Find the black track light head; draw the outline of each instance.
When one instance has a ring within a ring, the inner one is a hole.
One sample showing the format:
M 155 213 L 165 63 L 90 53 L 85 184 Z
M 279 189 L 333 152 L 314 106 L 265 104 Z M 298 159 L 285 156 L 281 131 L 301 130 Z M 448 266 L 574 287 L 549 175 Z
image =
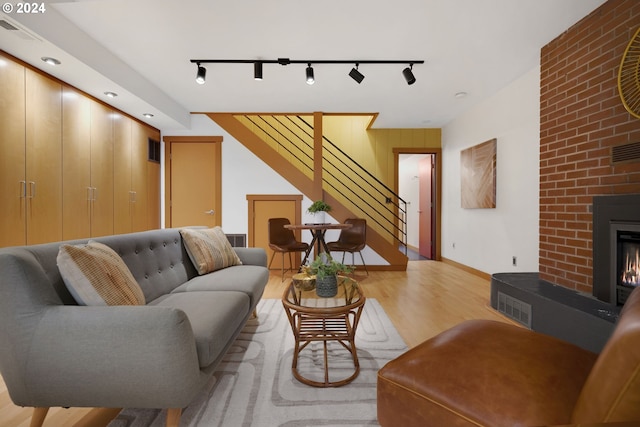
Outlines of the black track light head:
M 196 82 L 199 84 L 204 84 L 206 80 L 206 68 L 202 66 L 198 63 Z
M 315 81 L 314 76 L 314 71 L 311 65 L 311 63 L 308 63 L 308 65 L 306 69 L 306 83 L 310 85 L 313 85 Z
M 358 66 L 360 65 L 356 63 L 354 69 L 353 67 L 349 73 L 349 76 L 353 79 L 359 84 L 362 82 L 365 77 L 363 74 L 358 71 Z
M 409 65 L 411 66 L 405 68 L 402 72 L 406 81 L 408 85 L 413 85 L 416 81 L 416 79 L 412 72 L 413 63 Z
M 263 78 L 263 63 L 258 61 L 254 63 L 254 79 L 257 80 L 262 80 Z

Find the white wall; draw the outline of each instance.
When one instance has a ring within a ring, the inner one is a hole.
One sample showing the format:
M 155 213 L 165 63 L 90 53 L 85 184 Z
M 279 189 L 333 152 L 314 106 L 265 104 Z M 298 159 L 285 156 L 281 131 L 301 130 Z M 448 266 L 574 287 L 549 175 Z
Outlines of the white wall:
M 398 191 L 401 198 L 407 202 L 407 245 L 415 248 L 419 248 L 419 204 L 420 198 L 419 161 L 426 155 L 412 154 L 402 154 L 399 156 L 398 177 Z
M 443 161 L 442 228 L 442 256 L 449 259 L 487 273 L 504 272 L 538 271 L 539 221 L 539 118 L 540 70 L 538 66 L 484 102 L 448 124 L 442 131 Z M 460 151 L 493 138 L 497 138 L 497 189 L 495 209 L 462 209 L 460 183 Z M 517 267 L 512 266 L 512 256 L 517 256 Z

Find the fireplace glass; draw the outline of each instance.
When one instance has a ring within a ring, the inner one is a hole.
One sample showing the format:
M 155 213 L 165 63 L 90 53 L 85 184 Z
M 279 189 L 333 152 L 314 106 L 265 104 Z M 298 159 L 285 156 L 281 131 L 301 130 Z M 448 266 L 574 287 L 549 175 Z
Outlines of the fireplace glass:
M 623 304 L 626 300 L 628 296 L 635 287 L 640 286 L 640 232 L 626 231 L 618 231 L 617 244 L 617 269 L 616 273 L 617 281 L 617 297 L 619 303 Z

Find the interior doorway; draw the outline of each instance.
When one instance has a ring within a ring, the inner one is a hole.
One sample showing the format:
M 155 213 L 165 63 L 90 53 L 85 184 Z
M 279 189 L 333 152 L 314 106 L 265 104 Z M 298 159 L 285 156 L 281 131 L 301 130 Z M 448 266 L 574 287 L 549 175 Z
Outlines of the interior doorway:
M 439 163 L 440 159 L 437 151 L 419 150 L 412 149 L 407 152 L 397 151 L 397 191 L 401 198 L 407 202 L 407 213 L 406 217 L 407 229 L 407 254 L 410 260 L 434 260 L 440 258 L 439 219 Z
M 166 185 L 166 222 L 168 227 L 201 226 L 213 227 L 222 223 L 221 188 L 221 146 L 222 138 L 213 136 L 200 137 L 164 136 L 166 153 L 165 171 Z

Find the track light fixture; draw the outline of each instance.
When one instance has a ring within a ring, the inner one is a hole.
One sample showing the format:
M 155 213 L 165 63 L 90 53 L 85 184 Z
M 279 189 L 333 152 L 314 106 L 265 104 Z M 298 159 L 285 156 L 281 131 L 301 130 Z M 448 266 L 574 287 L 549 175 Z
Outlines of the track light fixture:
M 358 71 L 359 64 L 357 62 L 354 69 L 353 67 L 349 73 L 349 76 L 353 79 L 359 84 L 362 82 L 365 77 L 363 74 Z
M 416 81 L 416 79 L 412 72 L 412 70 L 413 64 L 411 63 L 408 67 L 404 69 L 402 73 L 403 73 L 404 77 L 407 82 L 408 85 L 413 85 Z
M 306 69 L 306 83 L 309 85 L 313 85 L 315 81 L 314 76 L 314 71 L 312 67 L 311 68 L 311 63 L 308 63 L 308 65 Z
M 206 80 L 206 68 L 205 68 L 198 63 L 197 66 L 197 71 L 196 82 L 199 84 L 204 84 Z
M 196 81 L 201 84 L 205 83 L 206 75 L 206 69 L 200 64 L 211 63 L 232 63 L 236 64 L 243 63 L 254 64 L 254 79 L 258 80 L 262 80 L 263 72 L 263 64 L 278 64 L 284 66 L 292 64 L 306 64 L 306 82 L 311 85 L 315 82 L 312 64 L 356 64 L 349 73 L 350 77 L 360 84 L 365 76 L 359 72 L 358 68 L 360 64 L 407 64 L 408 66 L 402 72 L 405 79 L 409 85 L 415 84 L 416 79 L 412 71 L 414 64 L 424 64 L 425 60 L 321 60 L 295 60 L 287 58 L 277 58 L 279 59 L 268 60 L 262 59 L 258 60 L 252 59 L 193 59 L 189 62 L 194 63 L 198 66 Z

